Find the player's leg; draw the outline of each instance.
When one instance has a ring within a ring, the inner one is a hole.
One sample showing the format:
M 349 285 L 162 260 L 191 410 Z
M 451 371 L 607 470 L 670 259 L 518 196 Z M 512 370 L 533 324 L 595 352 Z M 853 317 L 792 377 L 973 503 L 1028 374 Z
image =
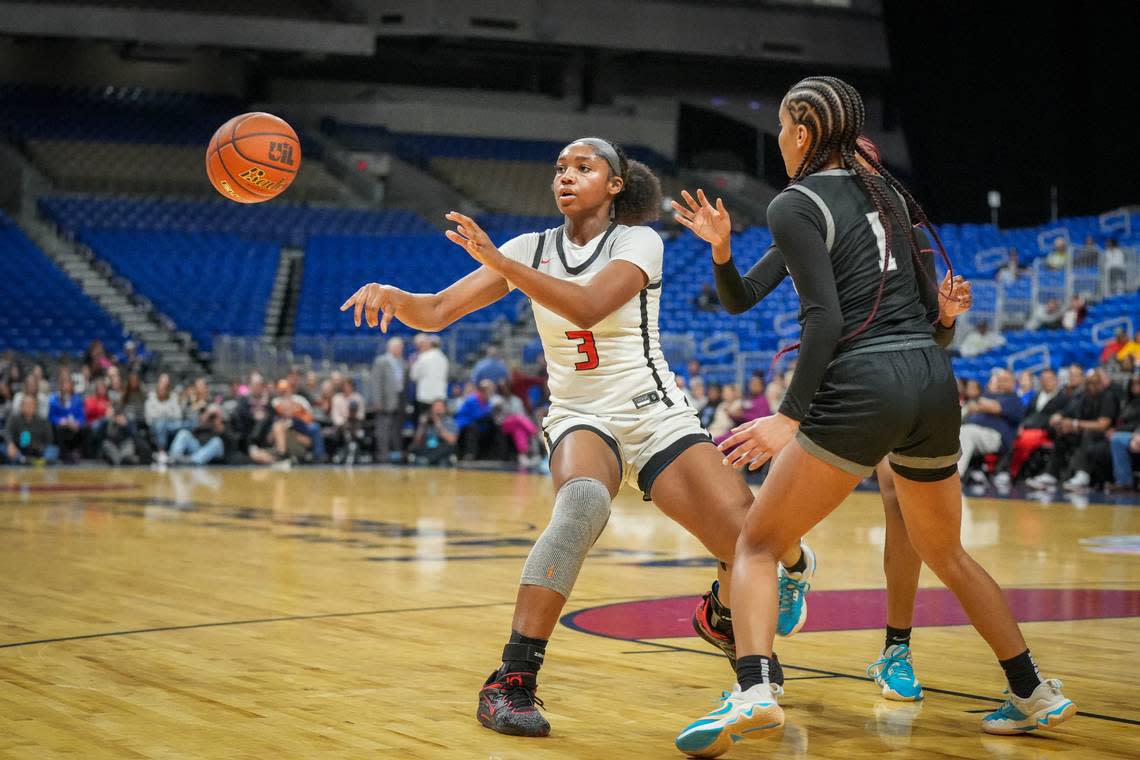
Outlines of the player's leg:
M 928 481 L 911 479 L 924 476 L 920 471 L 905 469 L 905 477 L 897 464 L 895 481 L 902 513 L 912 542 L 920 557 L 955 595 L 973 625 L 994 651 L 1009 681 L 1010 699 L 998 710 L 983 719 L 983 730 L 993 733 L 1016 733 L 1051 728 L 1075 714 L 1076 706 L 1060 692 L 1060 682 L 1055 680 L 1042 681 L 1016 621 L 998 584 L 965 550 L 960 541 L 961 515 L 961 483 L 954 473 L 932 471 L 928 477 L 941 473 L 942 480 Z
M 680 751 L 699 756 L 718 757 L 738 737 L 765 732 L 783 725 L 783 712 L 775 700 L 781 692 L 782 672 L 771 654 L 778 614 L 777 563 L 780 556 L 841 503 L 868 471 L 856 475 L 812 455 L 801 444 L 799 436 L 778 455 L 747 516 L 736 549 L 732 580 L 737 592 L 734 598 L 733 621 L 738 655 L 737 674 L 740 689 L 726 696 L 718 709 L 689 725 L 679 734 L 675 742 Z
M 868 675 L 874 677 L 886 698 L 901 701 L 915 701 L 922 698 L 922 687 L 914 673 L 910 645 L 915 599 L 922 562 L 910 541 L 900 508 L 894 483 L 894 474 L 885 458 L 875 468 L 884 507 L 886 533 L 883 560 L 887 597 L 886 639 L 880 658 L 868 668 Z
M 698 635 L 724 652 L 735 669 L 735 646 L 732 631 L 731 594 L 731 566 L 736 544 L 746 514 L 753 501 L 752 491 L 738 472 L 722 464 L 723 454 L 700 432 L 692 438 L 681 437 L 675 444 L 690 444 L 662 469 L 652 457 L 639 478 L 646 493 L 661 510 L 695 536 L 718 561 L 718 579 L 702 598 L 694 614 L 693 625 Z
M 622 465 L 615 451 L 616 443 L 596 430 L 579 427 L 557 438 L 552 452 L 551 471 L 556 495 L 552 518 L 532 549 L 525 564 L 517 596 L 510 637 L 503 651 L 502 664 L 487 680 L 481 690 L 477 717 L 483 725 L 502 733 L 527 736 L 546 736 L 551 726 L 536 709 L 541 704 L 534 695 L 537 685 L 537 674 L 544 659 L 546 646 L 576 579 L 587 552 L 602 531 L 609 516 L 610 502 L 620 486 Z

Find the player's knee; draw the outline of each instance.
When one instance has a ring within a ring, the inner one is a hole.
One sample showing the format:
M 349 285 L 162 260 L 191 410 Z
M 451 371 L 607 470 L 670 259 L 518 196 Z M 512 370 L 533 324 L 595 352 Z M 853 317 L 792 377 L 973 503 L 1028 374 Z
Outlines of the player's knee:
M 609 519 L 611 497 L 605 485 L 597 479 L 579 476 L 564 483 L 557 493 L 551 520 L 533 548 L 524 566 L 522 584 L 548 587 L 561 595 L 568 597 L 587 554 L 602 532 Z
M 787 547 L 777 546 L 774 535 L 745 531 L 742 532 L 736 541 L 734 559 L 736 563 L 763 558 L 776 563 Z

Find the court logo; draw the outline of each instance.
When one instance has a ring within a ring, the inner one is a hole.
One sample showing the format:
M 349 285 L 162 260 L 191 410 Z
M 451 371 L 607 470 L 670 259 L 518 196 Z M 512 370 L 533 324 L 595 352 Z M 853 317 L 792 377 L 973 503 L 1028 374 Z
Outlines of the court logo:
M 268 156 L 269 160 L 291 166 L 294 164 L 294 153 L 292 144 L 282 142 L 269 142 Z

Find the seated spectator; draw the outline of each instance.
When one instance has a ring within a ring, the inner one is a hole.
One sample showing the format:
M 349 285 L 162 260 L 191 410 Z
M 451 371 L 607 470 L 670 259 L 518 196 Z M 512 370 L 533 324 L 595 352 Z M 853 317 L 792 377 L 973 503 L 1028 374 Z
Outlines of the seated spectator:
M 765 397 L 770 409 L 776 410 L 780 407 L 786 394 L 787 384 L 782 376 L 775 376 L 767 385 L 765 389 Z
M 132 340 L 127 340 L 123 345 L 123 351 L 119 358 L 119 363 L 122 367 L 122 371 L 129 375 L 133 373 L 141 376 L 146 375 L 150 368 L 149 362 L 142 356 L 138 350 L 137 344 Z
M 415 462 L 435 465 L 452 460 L 455 456 L 458 433 L 455 421 L 448 412 L 446 401 L 438 398 L 420 418 L 413 438 L 410 452 Z
M 354 381 L 346 378 L 339 393 L 334 395 L 331 403 L 330 418 L 334 430 L 333 439 L 336 450 L 333 461 L 351 464 L 355 462 L 358 450 L 364 438 L 365 402 L 363 396 L 356 391 Z
M 970 358 L 1005 345 L 1006 340 L 999 332 L 991 331 L 988 321 L 979 320 L 975 329 L 964 338 L 959 348 L 959 352 L 963 357 Z
M 1127 333 L 1123 327 L 1116 329 L 1112 339 L 1104 345 L 1099 358 L 1100 364 L 1106 364 L 1115 359 L 1117 355 L 1128 343 L 1128 337 Z
M 145 421 L 157 447 L 156 457 L 159 464 L 165 463 L 167 451 L 171 437 L 178 431 L 185 427 L 182 408 L 173 392 L 171 378 L 166 372 L 159 376 L 155 389 L 150 394 L 145 404 Z
M 1061 328 L 1064 313 L 1058 298 L 1050 298 L 1044 303 L 1038 303 L 1035 307 L 1026 327 L 1031 330 L 1044 329 L 1057 329 Z
M 965 408 L 966 416 L 960 432 L 961 455 L 958 464 L 960 477 L 966 476 L 974 455 L 1000 453 L 1008 449 L 1013 442 L 1016 428 L 1024 416 L 1024 408 L 1014 392 L 1014 379 L 1012 373 L 1005 369 L 995 369 L 992 374 L 985 394 L 974 400 L 968 401 Z M 985 481 L 985 474 L 975 473 L 975 480 Z
M 287 467 L 305 460 L 314 448 L 314 440 L 311 426 L 302 419 L 304 410 L 299 408 L 292 396 L 279 396 L 272 401 L 273 417 L 263 438 L 259 438 L 250 448 L 249 455 L 252 461 L 261 464 L 274 464 L 279 463 Z
M 1037 388 L 1032 373 L 1028 370 L 1023 370 L 1018 374 L 1017 381 L 1017 388 L 1016 392 L 1023 405 L 1027 405 L 1034 396 L 1037 395 Z
M 137 424 L 145 421 L 145 413 L 146 395 L 142 387 L 141 374 L 132 371 L 127 377 L 121 400 L 122 411 L 132 422 Z
M 478 384 L 484 380 L 489 380 L 497 387 L 509 380 L 510 372 L 505 362 L 500 358 L 498 348 L 492 344 L 486 347 L 484 357 L 477 361 L 472 369 L 471 378 L 472 382 Z
M 293 416 L 298 422 L 298 428 L 305 427 L 305 436 L 309 439 L 313 458 L 319 462 L 327 461 L 324 440 L 321 433 L 320 424 L 316 421 L 311 403 L 304 396 L 296 392 L 296 388 L 291 380 L 287 377 L 279 380 L 276 386 L 277 396 L 275 400 L 284 398 L 291 401 L 290 408 Z M 344 385 L 344 377 L 339 373 L 332 373 L 334 392 L 339 392 Z
M 111 361 L 106 352 L 104 345 L 100 339 L 94 339 L 90 344 L 83 357 L 83 364 L 90 369 L 90 377 L 95 377 L 102 376 L 111 365 Z
M 1017 435 L 1009 452 L 1000 465 L 994 479 L 995 485 L 1003 487 L 1009 485 L 1022 474 L 1022 469 L 1034 453 L 1051 440 L 1050 418 L 1056 413 L 1064 409 L 1070 398 L 1060 387 L 1056 373 L 1050 369 L 1045 369 L 1039 375 L 1038 380 L 1040 388 L 1025 404 L 1026 414 L 1018 428 Z
M 93 428 L 108 415 L 111 407 L 111 401 L 108 390 L 107 382 L 103 377 L 93 381 L 91 393 L 84 400 L 84 411 L 87 422 Z
M 1067 330 L 1075 329 L 1086 317 L 1088 311 L 1087 304 L 1083 296 L 1073 295 L 1068 306 L 1065 310 L 1062 317 L 1062 327 Z
M 1116 355 L 1117 360 L 1122 360 L 1131 357 L 1133 361 L 1140 361 L 1140 330 L 1137 330 L 1133 338 L 1120 349 Z
M 699 413 L 700 423 L 707 431 L 712 423 L 717 410 L 722 401 L 722 386 L 715 384 L 709 384 L 707 391 L 707 401 Z
M 1106 485 L 1106 490 L 1117 493 L 1131 491 L 1134 486 L 1134 459 L 1140 452 L 1140 376 L 1133 376 L 1129 381 L 1128 399 L 1113 429 L 1108 432 L 1113 473 L 1113 483 Z
M 183 417 L 187 427 L 197 423 L 211 402 L 210 394 L 206 378 L 201 375 L 194 380 L 193 384 L 187 387 L 182 393 Z
M 231 419 L 231 426 L 236 439 L 237 446 L 240 451 L 246 451 L 259 440 L 264 442 L 273 418 L 268 388 L 261 374 L 253 371 L 250 376 L 246 392 L 239 400 Z
M 232 449 L 233 443 L 220 406 L 212 404 L 204 409 L 199 418 L 197 426 L 192 430 L 184 428 L 179 430 L 170 446 L 169 461 L 173 464 L 184 464 L 203 465 L 213 462 L 223 462 L 228 448 Z
M 1124 252 L 1114 238 L 1108 238 L 1102 257 L 1102 269 L 1107 280 L 1107 295 L 1111 296 L 1125 292 L 1127 284 L 1127 266 Z
M 140 441 L 134 424 L 120 405 L 114 405 L 106 417 L 100 450 L 105 460 L 113 466 L 119 466 L 125 464 L 139 464 L 146 452 Z
M 48 419 L 52 426 L 55 442 L 59 449 L 61 461 L 77 462 L 85 442 L 86 422 L 83 399 L 74 393 L 74 386 L 69 373 L 61 371 L 59 376 L 58 391 L 50 397 Z
M 698 376 L 692 378 L 689 383 L 688 393 L 688 397 L 693 408 L 699 415 L 708 403 L 708 398 L 704 381 L 702 377 Z
M 1045 472 L 1026 481 L 1030 487 L 1038 489 L 1053 489 L 1066 475 L 1065 488 L 1077 490 L 1089 487 L 1093 482 L 1093 476 L 1100 476 L 1097 459 L 1109 459 L 1106 434 L 1119 413 L 1115 396 L 1103 384 L 1101 374 L 1090 369 L 1085 376 L 1084 390 L 1074 395 L 1063 411 L 1054 414 L 1050 421 L 1055 437 L 1053 454 Z
M 723 433 L 719 436 L 714 436 L 714 442 L 719 443 L 731 435 L 731 429 L 759 418 L 767 416 L 771 413 L 766 399 L 764 377 L 762 373 L 756 372 L 750 376 L 746 398 L 740 400 L 735 407 L 735 411 L 729 411 L 732 422 L 732 426 L 727 433 Z
M 730 433 L 735 424 L 733 420 L 739 414 L 741 406 L 740 392 L 735 384 L 724 384 L 721 389 L 721 401 L 717 406 L 714 414 L 707 428 L 708 433 L 714 440 L 722 439 Z
M 1059 237 L 1054 240 L 1053 246 L 1045 259 L 1045 263 L 1050 269 L 1059 270 L 1065 269 L 1070 258 L 1070 250 L 1067 242 L 1064 237 Z
M 696 359 L 691 359 L 686 363 L 685 372 L 685 376 L 687 380 L 698 377 L 702 377 L 702 366 L 700 361 Z
M 13 395 L 11 389 L 4 378 L 0 375 L 0 423 L 6 421 L 9 415 L 13 413 L 13 405 L 12 407 Z
M 720 310 L 721 306 L 716 292 L 710 283 L 705 282 L 700 291 L 694 300 L 694 305 L 699 311 L 706 312 L 716 312 Z
M 32 461 L 42 460 L 48 463 L 53 463 L 58 460 L 59 450 L 53 442 L 52 429 L 46 417 L 39 415 L 35 394 L 28 393 L 23 396 L 14 413 L 8 417 L 6 425 L 6 435 L 7 443 L 6 452 L 8 461 L 15 464 L 23 464 Z
M 998 282 L 1003 285 L 1014 284 L 1021 274 L 1019 262 L 1019 255 L 1017 249 L 1010 247 L 1006 264 L 999 270 L 996 277 Z
M 1127 356 L 1123 359 L 1111 359 L 1103 368 L 1106 373 L 1113 388 L 1117 393 L 1118 400 L 1122 403 L 1127 400 L 1127 390 L 1132 377 L 1136 372 L 1136 363 L 1131 356 Z
M 538 428 L 528 415 L 521 399 L 512 395 L 504 382 L 495 396 L 491 400 L 492 412 L 494 423 L 514 445 L 517 460 L 519 467 L 532 467 L 539 462 Z
M 35 373 L 31 373 L 24 379 L 22 389 L 14 395 L 12 402 L 14 409 L 19 409 L 22 404 L 23 396 L 28 395 L 35 399 L 37 404 L 37 416 L 47 419 L 49 411 L 50 394 L 43 388 L 43 384 L 39 375 Z
M 502 458 L 499 444 L 500 432 L 494 422 L 491 399 L 495 392 L 494 386 L 488 381 L 484 381 L 475 387 L 475 391 L 466 397 L 454 416 L 459 432 L 458 452 L 460 457 L 465 460 Z

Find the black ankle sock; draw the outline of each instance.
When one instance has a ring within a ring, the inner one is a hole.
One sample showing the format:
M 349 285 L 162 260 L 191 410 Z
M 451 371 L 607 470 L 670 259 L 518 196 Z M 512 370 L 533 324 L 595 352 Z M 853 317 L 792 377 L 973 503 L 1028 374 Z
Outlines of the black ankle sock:
M 802 551 L 802 546 L 801 548 L 800 558 L 792 566 L 785 565 L 784 568 L 789 574 L 794 573 L 801 573 L 806 570 L 806 553 Z
M 516 631 L 512 630 L 509 642 L 504 648 L 502 672 L 524 672 L 537 673 L 544 661 L 545 650 L 548 640 L 524 636 Z
M 714 580 L 710 597 L 708 621 L 710 626 L 718 632 L 727 635 L 732 635 L 732 616 L 731 609 L 723 604 L 719 598 L 719 582 Z
M 1011 693 L 1021 698 L 1028 698 L 1041 682 L 1039 671 L 1028 649 L 1018 655 L 1009 659 L 999 661 L 1005 673 Z
M 752 655 L 741 657 L 737 662 L 737 679 L 740 685 L 740 690 L 745 691 L 758 683 L 767 683 L 782 685 L 784 681 L 783 671 L 774 652 L 772 656 Z
M 912 631 L 912 627 L 902 628 L 895 628 L 888 625 L 886 628 L 886 636 L 884 649 L 894 645 L 903 645 L 910 646 L 910 640 Z

